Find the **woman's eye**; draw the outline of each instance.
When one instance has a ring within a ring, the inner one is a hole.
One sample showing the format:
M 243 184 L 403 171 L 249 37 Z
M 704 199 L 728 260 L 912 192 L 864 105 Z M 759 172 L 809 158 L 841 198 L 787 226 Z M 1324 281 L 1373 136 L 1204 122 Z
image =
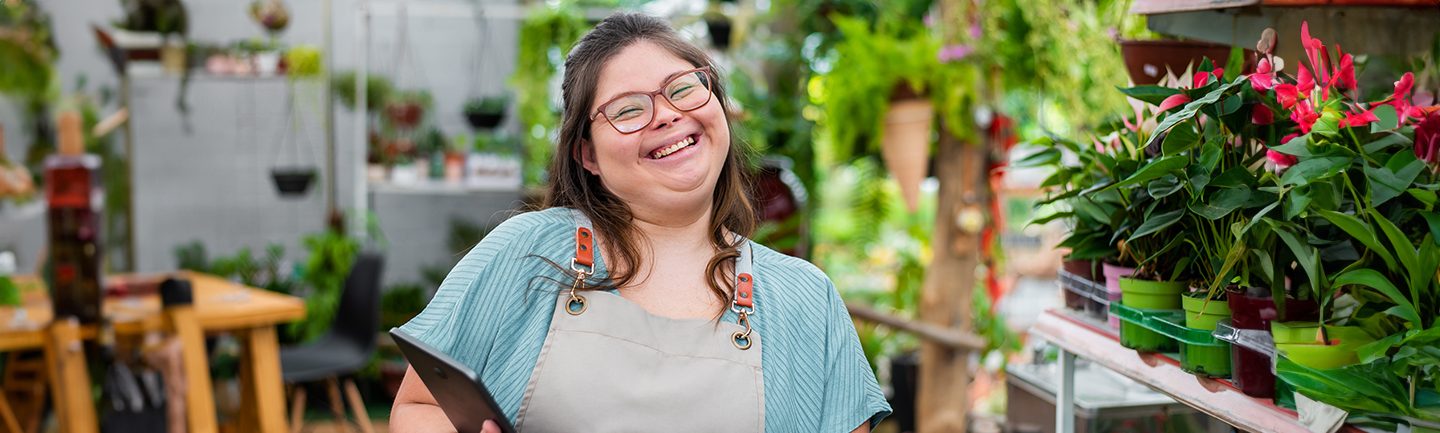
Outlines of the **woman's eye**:
M 670 95 L 670 99 L 675 99 L 683 97 L 689 94 L 696 87 L 692 84 L 683 84 L 671 90 Z
M 628 106 L 615 111 L 610 116 L 610 120 L 627 120 L 638 116 L 644 111 L 640 107 Z

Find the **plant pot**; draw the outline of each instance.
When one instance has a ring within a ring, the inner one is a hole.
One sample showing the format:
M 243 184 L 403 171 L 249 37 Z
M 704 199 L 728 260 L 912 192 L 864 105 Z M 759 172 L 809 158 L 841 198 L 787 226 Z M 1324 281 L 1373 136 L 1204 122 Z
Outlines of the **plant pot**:
M 1345 326 L 1326 326 L 1325 330 L 1330 344 L 1323 344 L 1319 339 L 1319 325 L 1312 322 L 1273 322 L 1271 330 L 1278 352 L 1297 364 L 1316 369 L 1333 369 L 1360 363 L 1356 352 L 1357 348 L 1374 341 L 1374 337 L 1365 332 L 1362 328 Z
M 387 117 L 397 128 L 404 129 L 412 129 L 418 126 L 423 116 L 423 108 L 419 103 L 405 102 L 389 104 L 385 108 L 385 113 Z
M 254 56 L 255 69 L 258 75 L 263 76 L 273 76 L 278 75 L 281 56 L 279 52 L 270 51 L 257 53 Z
M 1237 329 L 1270 331 L 1272 320 L 1284 321 L 1289 320 L 1304 321 L 1317 319 L 1318 306 L 1314 301 L 1290 299 L 1286 300 L 1283 318 L 1270 296 L 1252 296 L 1241 290 L 1231 290 L 1226 294 L 1231 311 L 1231 325 Z M 1232 379 L 1237 388 L 1249 396 L 1260 398 L 1276 397 L 1277 384 L 1275 375 L 1272 369 L 1272 360 L 1268 355 L 1237 345 L 1232 345 Z
M 505 117 L 505 112 L 480 112 L 468 112 L 464 113 L 468 123 L 472 128 L 479 129 L 493 129 L 499 126 Z
M 1156 85 L 1167 73 L 1167 69 L 1177 76 L 1182 75 L 1186 69 L 1198 67 L 1204 58 L 1210 58 L 1212 63 L 1218 67 L 1223 67 L 1227 61 L 1231 50 L 1229 46 L 1196 41 L 1148 40 L 1128 40 L 1120 42 L 1122 54 L 1130 77 L 1136 85 Z
M 1226 300 L 1207 299 L 1207 293 L 1201 292 L 1190 292 L 1182 296 L 1182 308 L 1186 311 L 1185 320 L 1186 327 L 1214 331 L 1218 322 L 1231 317 L 1231 310 Z
M 1101 321 L 1108 321 L 1107 303 L 1103 303 L 1085 294 L 1095 295 L 1093 292 L 1082 287 L 1076 287 L 1067 283 L 1066 289 L 1062 290 L 1066 306 L 1069 310 L 1084 312 Z M 1066 260 L 1061 264 L 1064 270 L 1077 278 L 1096 284 L 1102 283 L 1095 260 Z M 1099 292 L 1101 299 L 1108 295 Z
M 902 196 L 909 211 L 914 212 L 918 204 L 920 185 L 926 176 L 928 168 L 927 164 L 933 117 L 933 105 L 928 99 L 912 98 L 892 102 L 885 116 L 885 125 L 883 133 L 882 154 L 886 168 L 895 178 L 899 184 Z
M 731 44 L 732 30 L 732 23 L 728 18 L 724 17 L 705 18 L 706 25 L 714 47 L 719 50 L 723 51 L 728 50 Z
M 1122 293 L 1119 282 L 1121 278 L 1130 276 L 1134 273 L 1135 269 L 1120 266 L 1102 262 L 1101 268 L 1105 281 L 1109 303 L 1121 303 Z M 1119 329 L 1120 323 L 1119 319 L 1114 317 L 1109 317 L 1108 320 L 1111 329 Z
M 187 48 L 185 44 L 181 43 L 169 43 L 161 48 L 161 62 L 164 70 L 168 73 L 176 75 L 183 74 L 189 66 L 187 59 Z
M 367 164 L 366 171 L 366 177 L 369 182 L 383 182 L 387 179 L 388 175 L 386 166 L 382 164 L 375 164 Z
M 313 167 L 279 167 L 271 169 L 271 176 L 275 187 L 282 197 L 296 197 L 305 195 L 313 181 L 316 175 L 317 170 Z
M 463 180 L 465 169 L 466 158 L 464 153 L 458 152 L 447 152 L 444 156 L 444 178 L 447 183 L 459 183 Z
M 1161 282 L 1121 277 L 1118 281 L 1122 291 L 1121 304 L 1133 308 L 1153 310 L 1173 310 L 1181 308 L 1180 295 L 1187 286 L 1181 282 Z M 1160 334 L 1132 323 L 1120 323 L 1120 338 L 1123 346 L 1142 351 L 1158 351 L 1170 346 L 1171 340 Z
M 395 184 L 406 185 L 416 184 L 420 182 L 422 178 L 420 164 L 413 163 L 397 164 L 391 167 L 390 172 L 390 181 Z

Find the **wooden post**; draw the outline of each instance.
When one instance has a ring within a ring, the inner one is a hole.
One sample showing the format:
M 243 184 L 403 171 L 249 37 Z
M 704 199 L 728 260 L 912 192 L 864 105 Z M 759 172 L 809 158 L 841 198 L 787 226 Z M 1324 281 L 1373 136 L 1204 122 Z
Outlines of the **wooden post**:
M 57 320 L 50 325 L 45 350 L 46 363 L 49 369 L 49 379 L 59 431 L 65 433 L 93 433 L 98 431 L 98 421 L 90 388 L 90 383 L 79 325 L 77 321 L 68 318 Z

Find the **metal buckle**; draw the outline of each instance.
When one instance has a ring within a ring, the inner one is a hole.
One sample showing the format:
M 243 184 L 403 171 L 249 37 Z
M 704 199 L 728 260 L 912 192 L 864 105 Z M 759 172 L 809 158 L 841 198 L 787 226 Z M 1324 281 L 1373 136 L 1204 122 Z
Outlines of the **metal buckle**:
M 748 314 L 741 312 L 739 316 L 737 323 L 744 326 L 744 331 L 737 331 L 732 334 L 732 342 L 739 350 L 748 350 L 752 345 L 751 337 L 752 329 L 748 319 Z
M 577 259 L 572 257 L 570 268 L 572 271 L 576 272 L 581 275 L 581 278 L 588 277 L 589 275 L 593 275 L 593 266 L 589 265 L 582 265 L 578 263 Z

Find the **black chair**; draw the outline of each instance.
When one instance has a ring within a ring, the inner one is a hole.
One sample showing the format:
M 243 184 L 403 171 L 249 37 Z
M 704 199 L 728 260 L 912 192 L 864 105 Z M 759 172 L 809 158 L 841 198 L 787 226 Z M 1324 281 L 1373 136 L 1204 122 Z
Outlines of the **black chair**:
M 344 283 L 338 308 L 329 330 L 325 335 L 313 342 L 297 346 L 282 348 L 281 353 L 282 375 L 285 382 L 293 387 L 292 398 L 291 432 L 301 431 L 306 395 L 302 384 L 326 380 L 332 410 L 342 426 L 346 423 L 340 388 L 340 378 L 344 377 L 345 392 L 348 402 L 363 433 L 373 432 L 365 407 L 351 376 L 368 364 L 375 350 L 380 311 L 380 286 L 384 257 L 374 252 L 362 252 L 357 257 Z

